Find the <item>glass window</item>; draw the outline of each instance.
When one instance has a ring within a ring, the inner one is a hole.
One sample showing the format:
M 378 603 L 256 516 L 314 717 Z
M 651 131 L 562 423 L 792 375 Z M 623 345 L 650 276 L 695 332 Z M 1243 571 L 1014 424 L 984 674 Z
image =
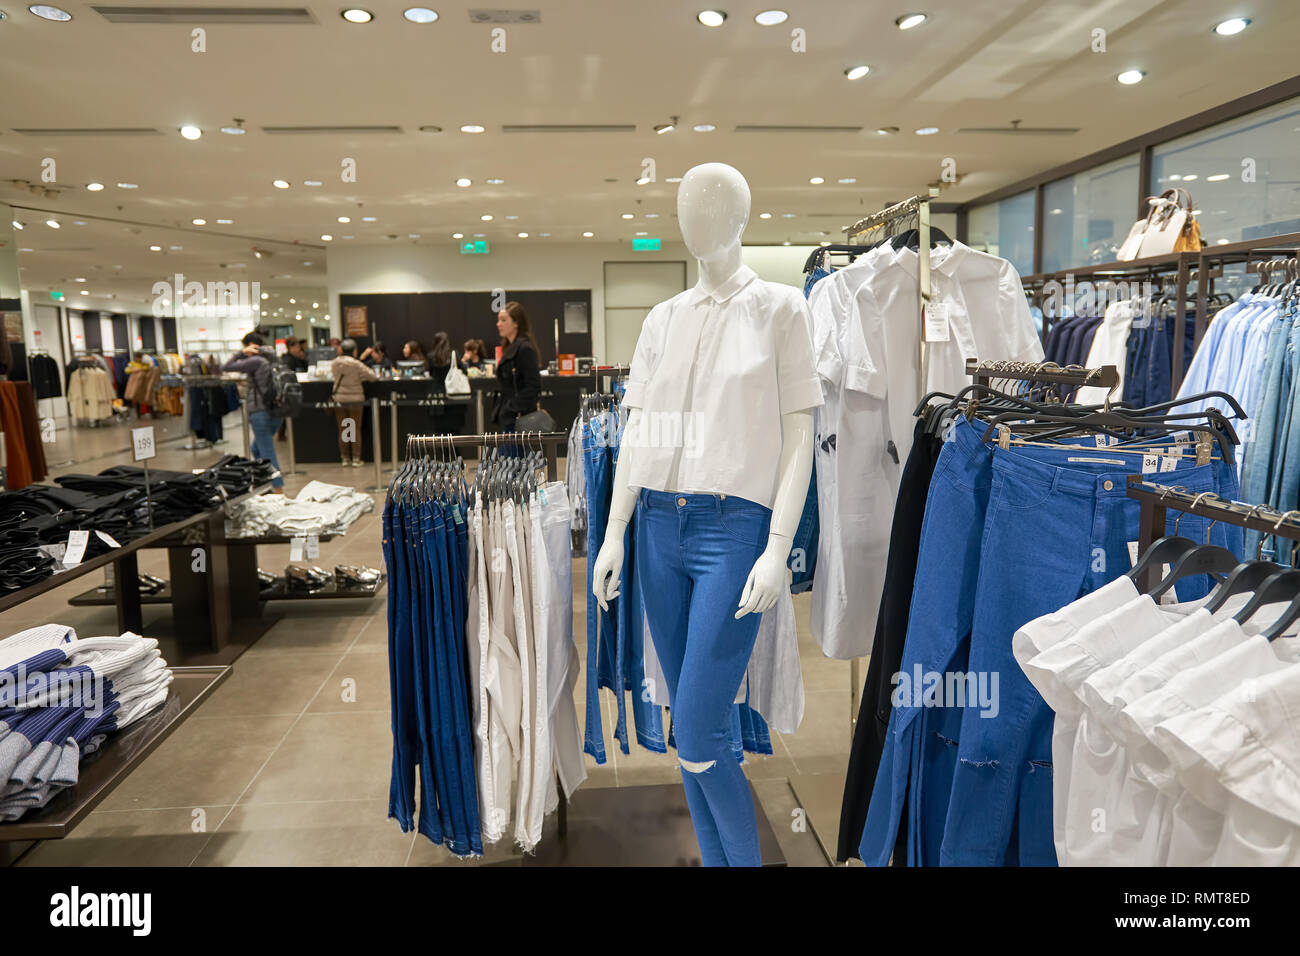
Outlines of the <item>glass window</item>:
M 1300 125 L 1300 97 L 1218 125 L 1152 149 L 1153 194 L 1176 186 L 1188 190 L 1199 216 L 1203 238 L 1211 245 L 1300 231 Z
M 1007 259 L 1022 276 L 1034 272 L 1034 190 L 1029 190 L 996 202 L 970 208 L 967 225 L 967 243 L 970 247 Z
M 1115 261 L 1119 247 L 1126 237 L 1137 215 L 1135 200 L 1139 191 L 1139 154 L 1134 155 L 1044 185 L 1044 203 L 1043 272 L 1057 272 L 1085 265 Z

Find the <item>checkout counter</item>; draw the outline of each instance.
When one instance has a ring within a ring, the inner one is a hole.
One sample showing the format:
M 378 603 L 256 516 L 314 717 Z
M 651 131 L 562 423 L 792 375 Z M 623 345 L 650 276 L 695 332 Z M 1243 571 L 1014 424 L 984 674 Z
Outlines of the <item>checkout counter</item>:
M 383 461 L 392 461 L 393 417 L 396 413 L 396 431 L 400 458 L 407 434 L 478 434 L 494 430 L 488 421 L 497 388 L 495 376 L 470 378 L 470 395 L 448 395 L 429 378 L 394 378 L 365 383 L 366 402 L 362 410 L 361 441 L 364 462 L 373 463 L 373 398 L 379 401 L 379 437 Z M 296 463 L 337 463 L 340 457 L 337 422 L 331 397 L 332 381 L 310 379 L 302 383 L 302 410 L 293 420 L 293 449 Z M 562 376 L 543 374 L 539 403 L 555 420 L 557 429 L 566 431 L 579 412 L 580 396 L 597 388 L 594 374 Z

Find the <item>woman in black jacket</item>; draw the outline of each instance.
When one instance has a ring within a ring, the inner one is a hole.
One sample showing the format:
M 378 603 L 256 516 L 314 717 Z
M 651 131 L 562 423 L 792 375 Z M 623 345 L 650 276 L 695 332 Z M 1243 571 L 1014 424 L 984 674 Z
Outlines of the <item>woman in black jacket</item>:
M 498 313 L 497 326 L 505 347 L 501 359 L 496 368 L 498 387 L 497 397 L 490 418 L 491 424 L 503 431 L 513 431 L 517 417 L 536 411 L 541 385 L 539 353 L 532 338 L 526 313 L 520 303 L 511 301 Z

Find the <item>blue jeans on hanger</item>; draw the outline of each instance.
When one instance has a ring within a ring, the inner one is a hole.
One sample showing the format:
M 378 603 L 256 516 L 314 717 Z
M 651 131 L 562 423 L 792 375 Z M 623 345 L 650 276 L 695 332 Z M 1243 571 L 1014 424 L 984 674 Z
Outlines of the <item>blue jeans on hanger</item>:
M 601 765 L 606 761 L 599 693 L 599 686 L 614 686 L 615 665 L 614 604 L 607 610 L 602 610 L 596 600 L 593 589 L 595 556 L 599 553 L 608 520 L 613 488 L 613 471 L 609 451 L 599 425 L 594 422 L 588 424 L 584 437 L 584 461 L 588 506 L 587 612 L 586 672 L 586 720 L 583 749 Z M 623 591 L 629 582 L 623 581 Z
M 676 494 L 644 490 L 639 493 L 637 512 L 637 558 L 643 578 L 646 613 L 667 684 L 679 759 L 704 769 L 681 769 L 687 800 L 705 866 L 760 866 L 755 810 L 749 786 L 732 750 L 731 737 L 741 728 L 732 726 L 737 713 L 733 702 L 747 668 L 761 617 L 753 613 L 737 620 L 735 614 L 746 579 L 766 545 L 771 511 L 762 505 L 736 497 L 707 494 Z

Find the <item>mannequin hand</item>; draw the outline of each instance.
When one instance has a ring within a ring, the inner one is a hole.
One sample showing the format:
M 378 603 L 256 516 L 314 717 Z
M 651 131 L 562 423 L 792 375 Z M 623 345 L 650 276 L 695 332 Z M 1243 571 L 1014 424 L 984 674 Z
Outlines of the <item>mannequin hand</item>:
M 786 557 L 780 546 L 774 548 L 769 544 L 752 568 L 743 590 L 735 617 L 738 619 L 749 613 L 761 613 L 774 606 L 783 588 L 787 586 L 786 577 Z M 784 550 L 788 553 L 788 539 L 778 539 L 786 546 Z
M 619 596 L 620 574 L 624 558 L 623 529 L 611 522 L 593 567 L 593 592 L 601 609 L 608 610 L 608 602 Z

